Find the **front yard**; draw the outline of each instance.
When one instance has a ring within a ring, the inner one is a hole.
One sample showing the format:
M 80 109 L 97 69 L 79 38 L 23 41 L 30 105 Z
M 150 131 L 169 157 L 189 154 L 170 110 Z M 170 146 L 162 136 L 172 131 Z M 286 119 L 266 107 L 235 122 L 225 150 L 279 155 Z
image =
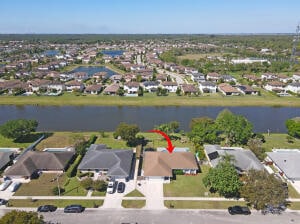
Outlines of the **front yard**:
M 210 193 L 208 189 L 204 186 L 202 180 L 204 176 L 208 173 L 209 168 L 210 167 L 206 165 L 202 165 L 201 168 L 201 173 L 195 176 L 177 175 L 176 180 L 172 180 L 170 184 L 164 184 L 164 196 L 167 197 L 206 197 L 204 196 L 213 197 L 219 197 L 217 193 Z
M 167 208 L 182 209 L 226 209 L 230 206 L 238 205 L 245 206 L 246 206 L 246 202 L 233 200 L 234 201 L 200 201 L 180 200 L 176 200 L 178 201 L 172 200 L 166 200 L 165 202 L 164 200 L 164 204 Z
M 58 186 L 58 184 L 59 183 L 60 188 L 64 188 L 65 191 L 60 195 L 64 196 L 84 196 L 87 194 L 86 190 L 81 187 L 76 177 L 70 178 L 70 179 L 67 183 L 67 178 L 65 174 L 58 178 L 58 183 L 57 182 L 56 178 L 58 174 L 48 174 L 44 173 L 37 179 L 32 180 L 28 183 L 22 184 L 21 186 L 14 195 L 15 196 L 54 196 L 54 195 L 52 191 L 53 188 Z M 63 184 L 68 183 L 65 185 Z
M 89 200 L 91 199 L 85 200 L 66 200 L 62 199 L 52 200 L 39 200 L 23 199 L 25 200 L 17 199 L 10 199 L 8 203 L 9 207 L 36 207 L 47 204 L 54 205 L 60 208 L 66 207 L 68 205 L 75 204 L 79 204 L 87 208 L 99 207 L 103 205 L 103 200 Z
M 122 206 L 125 208 L 143 208 L 146 204 L 146 200 L 122 200 Z

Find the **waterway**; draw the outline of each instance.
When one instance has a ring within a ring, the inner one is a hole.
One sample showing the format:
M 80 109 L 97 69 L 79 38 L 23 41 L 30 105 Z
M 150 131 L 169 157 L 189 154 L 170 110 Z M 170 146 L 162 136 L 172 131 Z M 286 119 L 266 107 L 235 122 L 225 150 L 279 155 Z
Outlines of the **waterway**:
M 12 106 L 4 105 L 0 107 L 0 124 L 12 119 L 22 118 L 31 119 L 35 119 L 39 121 L 38 131 L 97 131 L 101 130 L 106 131 L 114 131 L 120 122 L 124 122 L 138 125 L 141 130 L 145 131 L 151 129 L 156 125 L 172 121 L 179 121 L 181 130 L 189 131 L 189 124 L 192 118 L 206 116 L 214 118 L 226 107 L 176 107 L 172 106 L 162 107 L 143 107 L 113 106 Z M 232 113 L 243 115 L 253 124 L 255 132 L 267 132 L 269 128 L 271 132 L 286 132 L 285 123 L 286 120 L 300 115 L 300 108 L 284 107 L 227 107 Z

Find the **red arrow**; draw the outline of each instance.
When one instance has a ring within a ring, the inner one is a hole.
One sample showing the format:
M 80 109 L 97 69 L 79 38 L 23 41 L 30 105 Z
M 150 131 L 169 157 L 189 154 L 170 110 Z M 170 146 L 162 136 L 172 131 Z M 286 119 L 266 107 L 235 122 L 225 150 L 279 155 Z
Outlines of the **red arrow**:
M 176 146 L 173 146 L 171 141 L 168 135 L 165 133 L 159 130 L 149 130 L 148 132 L 158 133 L 159 134 L 163 136 L 166 140 L 168 144 L 168 147 L 165 148 L 170 152 L 168 153 L 172 153 L 175 147 Z

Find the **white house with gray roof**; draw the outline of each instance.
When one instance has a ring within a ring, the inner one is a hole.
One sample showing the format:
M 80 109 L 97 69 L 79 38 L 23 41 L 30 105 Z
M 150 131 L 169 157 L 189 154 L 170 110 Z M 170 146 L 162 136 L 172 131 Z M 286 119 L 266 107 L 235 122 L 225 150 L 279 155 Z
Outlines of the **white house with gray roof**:
M 106 175 L 112 178 L 117 179 L 122 179 L 130 177 L 133 157 L 133 151 L 125 149 L 107 149 L 106 145 L 92 144 L 83 158 L 81 162 L 78 167 L 78 170 L 85 172 L 90 172 L 90 171 L 98 173 L 102 175 Z
M 207 158 L 209 162 L 212 167 L 216 167 L 217 165 L 220 161 L 222 157 L 223 156 L 227 154 L 230 155 L 234 156 L 234 160 L 231 163 L 235 166 L 238 173 L 243 173 L 248 171 L 251 169 L 259 170 L 263 170 L 265 168 L 264 167 L 251 150 L 247 150 L 242 148 L 236 147 L 221 147 L 218 145 L 204 145 L 204 150 Z
M 276 167 L 277 167 L 281 174 L 285 176 L 288 180 L 295 181 L 300 181 L 300 150 L 296 149 L 273 149 L 272 152 L 267 152 L 267 159 L 271 160 Z

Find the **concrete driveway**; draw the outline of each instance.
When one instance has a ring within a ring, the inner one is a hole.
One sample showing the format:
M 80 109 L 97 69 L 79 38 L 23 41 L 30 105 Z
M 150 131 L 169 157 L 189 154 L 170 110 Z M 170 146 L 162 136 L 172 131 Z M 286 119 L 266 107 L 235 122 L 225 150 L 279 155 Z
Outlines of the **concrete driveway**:
M 145 195 L 146 199 L 146 206 L 143 208 L 147 209 L 151 209 L 153 210 L 160 209 L 166 209 L 165 205 L 164 207 L 163 187 L 163 182 L 161 181 L 141 181 L 141 187 L 140 185 L 137 189 L 139 190 Z

